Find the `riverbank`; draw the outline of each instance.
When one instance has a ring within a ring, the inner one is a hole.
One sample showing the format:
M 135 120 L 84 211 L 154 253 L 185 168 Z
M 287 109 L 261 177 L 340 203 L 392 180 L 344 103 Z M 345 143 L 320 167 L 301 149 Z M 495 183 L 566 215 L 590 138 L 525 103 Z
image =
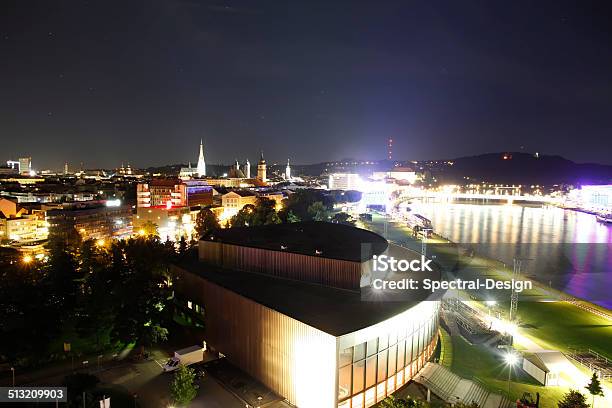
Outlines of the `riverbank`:
M 587 301 L 581 300 L 551 288 L 534 280 L 533 289 L 525 291 L 519 295 L 518 315 L 522 331 L 526 337 L 543 349 L 557 349 L 567 354 L 576 349 L 591 349 L 607 356 L 612 356 L 612 322 L 609 310 Z M 364 223 L 362 226 L 382 235 L 386 235 L 388 240 L 402 244 L 416 251 L 421 251 L 421 241 L 414 239 L 410 229 L 398 223 L 388 222 L 385 229 L 383 216 L 374 216 L 372 222 Z M 497 279 L 510 279 L 513 271 L 502 263 L 476 254 L 471 256 L 461 257 L 466 271 L 472 270 L 482 276 Z M 446 268 L 455 267 L 444 262 L 456 262 L 458 250 L 460 246 L 440 236 L 435 236 L 427 241 L 428 257 L 435 257 L 436 261 Z M 508 293 L 508 300 L 498 302 L 495 307 L 502 313 L 508 314 L 510 301 Z M 482 302 L 487 300 L 484 294 L 471 292 L 472 299 Z
M 612 355 L 612 322 L 605 318 L 563 298 L 564 293 L 557 291 L 552 292 L 546 285 L 536 284 L 533 289 L 520 294 L 517 312 L 519 325 L 515 339 L 515 347 L 520 350 L 533 349 L 559 350 L 567 355 L 574 349 L 590 349 L 607 356 Z M 460 336 L 448 336 L 447 342 L 453 344 L 443 362 L 455 373 L 466 378 L 474 378 L 492 392 L 507 393 L 508 375 L 507 367 L 496 349 L 484 345 L 470 344 Z M 568 391 L 569 387 L 544 387 L 520 370 L 515 370 L 510 385 L 510 395 L 512 399 L 520 398 L 524 392 L 541 393 L 541 408 L 554 408 L 564 393 Z M 410 229 L 398 223 L 387 223 L 386 228 L 384 217 L 374 216 L 372 223 L 359 225 L 385 236 L 388 240 L 399 243 L 417 251 L 421 251 L 421 241 L 414 238 Z M 462 256 L 463 268 L 477 270 L 479 274 L 496 279 L 507 279 L 513 272 L 502 263 L 476 254 Z M 452 267 L 444 262 L 457 262 L 458 245 L 437 235 L 427 240 L 427 254 L 445 267 Z M 492 307 L 487 305 L 484 293 L 465 294 L 465 299 L 472 301 L 472 306 L 484 310 L 491 308 L 491 313 L 508 315 L 510 293 L 507 301 L 499 301 Z M 591 303 L 583 302 L 595 311 L 609 311 Z M 577 367 L 582 377 L 586 378 L 590 375 L 581 367 Z M 582 392 L 585 384 L 572 385 Z M 604 382 L 608 396 L 611 384 Z M 607 406 L 601 398 L 597 405 L 602 407 Z

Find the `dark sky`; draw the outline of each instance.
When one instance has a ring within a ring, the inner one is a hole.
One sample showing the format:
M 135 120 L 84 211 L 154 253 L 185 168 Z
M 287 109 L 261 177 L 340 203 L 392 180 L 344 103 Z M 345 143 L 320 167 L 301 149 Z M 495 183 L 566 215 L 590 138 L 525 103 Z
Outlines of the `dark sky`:
M 72 164 L 83 161 L 86 167 L 114 167 L 125 161 L 140 166 L 196 161 L 199 139 L 204 138 L 208 163 L 257 158 L 261 148 L 270 161 L 315 162 L 349 157 L 376 159 L 385 157 L 385 138 L 395 139 L 394 159 L 450 158 L 487 152 L 521 149 L 561 155 L 574 160 L 612 164 L 612 13 L 606 2 L 514 1 L 285 1 L 201 1 L 189 0 L 105 1 L 1 0 L 0 5 L 0 132 L 2 159 L 30 154 L 35 168 L 60 168 L 66 159 Z

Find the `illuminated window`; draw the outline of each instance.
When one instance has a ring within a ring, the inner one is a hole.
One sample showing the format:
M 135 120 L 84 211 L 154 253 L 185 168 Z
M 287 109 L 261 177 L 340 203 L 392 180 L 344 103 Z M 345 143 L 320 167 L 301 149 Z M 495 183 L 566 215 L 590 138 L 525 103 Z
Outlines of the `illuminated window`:
M 339 366 L 342 367 L 351 363 L 352 361 L 352 357 L 353 349 L 354 348 L 350 347 L 349 348 L 342 350 L 339 355 Z
M 338 405 L 338 408 L 350 408 L 350 400 L 348 400 L 343 402 Z
M 404 382 L 403 369 L 402 371 L 398 371 L 397 376 L 396 374 L 396 379 L 397 387 L 400 387 Z
M 369 357 L 366 361 L 366 385 L 365 383 L 366 388 L 372 386 L 376 384 L 376 378 L 377 360 L 377 356 L 375 355 L 371 357 Z
M 378 350 L 378 338 L 376 338 L 367 342 L 367 355 L 368 357 L 372 356 L 376 354 Z
M 375 404 L 376 402 L 376 391 L 375 387 L 373 387 L 365 391 L 365 407 L 369 407 Z
M 384 382 L 378 384 L 376 388 L 377 392 L 376 393 L 377 397 L 377 401 L 382 401 L 386 396 L 386 382 L 382 381 Z
M 187 303 L 188 308 L 191 309 L 192 309 L 192 303 L 193 302 L 189 301 Z
M 404 374 L 403 374 L 405 381 L 407 381 L 411 379 L 410 366 L 407 366 L 404 370 Z
M 381 382 L 385 380 L 387 377 L 387 350 L 384 350 L 378 354 L 378 363 L 377 378 L 377 382 Z
M 404 360 L 405 354 L 405 340 L 403 340 L 398 343 L 397 360 L 397 365 L 398 371 L 402 369 L 405 365 L 405 358 Z
M 387 348 L 388 348 L 388 335 L 384 335 L 379 338 L 379 345 L 378 350 L 381 351 Z
M 354 363 L 353 366 L 353 394 L 363 391 L 364 387 L 365 364 L 365 360 Z
M 395 376 L 393 376 L 387 379 L 387 394 L 391 394 L 394 390 L 395 392 Z
M 353 361 L 357 361 L 362 360 L 365 358 L 366 347 L 366 343 L 362 343 L 360 344 L 355 346 L 354 348 Z
M 387 372 L 389 377 L 396 373 L 396 361 L 397 345 L 394 345 L 388 348 L 388 368 Z
M 352 398 L 352 408 L 363 408 L 364 406 L 364 394 L 362 393 L 358 395 L 357 395 Z
M 351 372 L 352 366 L 348 365 L 339 369 L 338 390 L 338 398 L 341 400 L 350 396 L 351 384 Z

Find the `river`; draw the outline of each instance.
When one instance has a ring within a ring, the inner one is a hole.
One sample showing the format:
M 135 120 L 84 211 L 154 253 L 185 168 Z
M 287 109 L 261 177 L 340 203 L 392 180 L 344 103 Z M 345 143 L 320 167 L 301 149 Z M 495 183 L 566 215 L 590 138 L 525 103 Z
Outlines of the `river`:
M 410 205 L 413 212 L 423 215 L 432 221 L 434 231 L 452 241 L 473 247 L 477 253 L 512 265 L 513 259 L 522 259 L 522 272 L 526 276 L 582 299 L 587 300 L 612 310 L 612 226 L 598 223 L 593 215 L 552 207 L 512 205 L 494 205 L 439 203 L 414 203 Z

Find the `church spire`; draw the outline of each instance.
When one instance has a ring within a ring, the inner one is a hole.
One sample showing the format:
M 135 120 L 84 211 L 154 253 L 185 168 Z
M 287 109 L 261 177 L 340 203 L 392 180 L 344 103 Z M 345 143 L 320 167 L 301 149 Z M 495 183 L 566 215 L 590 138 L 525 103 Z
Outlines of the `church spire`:
M 286 180 L 290 180 L 291 178 L 291 171 L 290 164 L 290 160 L 288 157 L 287 164 L 285 172 L 285 178 Z
M 197 173 L 199 177 L 202 177 L 206 175 L 206 166 L 204 156 L 203 140 L 201 139 L 200 143 L 199 156 L 197 166 Z

